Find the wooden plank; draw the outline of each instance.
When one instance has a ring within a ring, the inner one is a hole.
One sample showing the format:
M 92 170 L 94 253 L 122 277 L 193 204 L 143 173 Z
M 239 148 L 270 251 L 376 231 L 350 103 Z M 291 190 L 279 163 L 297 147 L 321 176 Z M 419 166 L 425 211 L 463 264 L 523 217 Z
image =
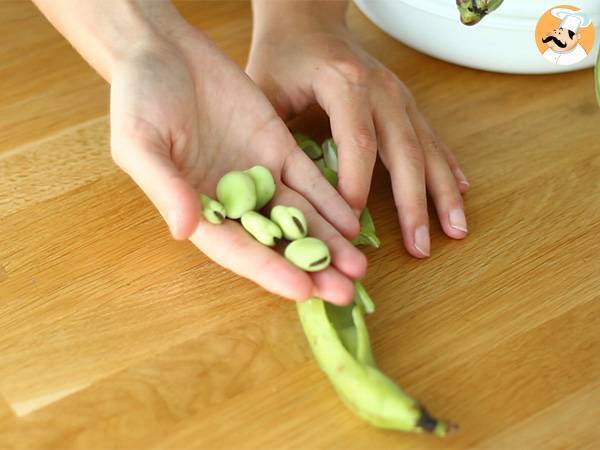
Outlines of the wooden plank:
M 354 418 L 341 406 L 333 390 L 325 386 L 308 367 L 295 373 L 290 373 L 278 384 L 276 394 L 270 394 L 267 387 L 239 396 L 216 409 L 209 416 L 196 416 L 182 423 L 171 436 L 156 444 L 153 450 L 176 448 L 317 448 L 411 448 L 418 449 L 466 448 L 527 418 L 595 382 L 599 364 L 594 358 L 600 348 L 597 334 L 599 309 L 596 303 L 587 303 L 530 331 L 520 334 L 489 351 L 486 357 L 462 355 L 460 367 L 427 376 L 413 392 L 428 403 L 431 410 L 454 417 L 461 425 L 461 432 L 445 440 L 373 429 Z M 518 448 L 541 449 L 545 446 L 533 446 L 538 441 L 534 433 L 531 443 L 525 434 Z M 591 445 L 586 441 L 580 441 L 584 445 Z
M 596 449 L 600 440 L 600 430 L 596 427 L 590 425 L 591 422 L 598 422 L 600 418 L 598 403 L 600 399 L 600 384 L 587 386 L 571 395 L 566 397 L 500 433 L 475 445 L 472 450 L 493 450 L 501 448 L 520 448 L 527 442 L 527 447 L 551 450 L 576 450 L 591 450 Z
M 178 422 L 195 414 L 208 415 L 212 409 L 240 395 L 265 386 L 276 386 L 280 376 L 290 369 L 312 362 L 293 306 L 279 302 L 260 320 L 246 320 L 170 347 L 163 352 L 149 356 L 146 360 L 96 382 L 78 392 L 49 404 L 7 427 L 0 427 L 0 441 L 22 449 L 108 449 L 139 448 L 140 442 L 152 436 L 160 440 Z

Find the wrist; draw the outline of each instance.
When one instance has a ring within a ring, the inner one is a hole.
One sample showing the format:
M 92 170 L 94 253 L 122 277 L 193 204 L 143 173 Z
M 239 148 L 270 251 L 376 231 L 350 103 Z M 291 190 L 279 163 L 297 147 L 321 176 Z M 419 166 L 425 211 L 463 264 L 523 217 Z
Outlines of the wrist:
M 140 0 L 87 0 L 82 2 L 78 0 L 33 0 L 47 18 L 97 72 L 109 82 L 114 66 L 127 59 L 131 53 L 138 52 L 140 48 L 148 48 L 162 43 L 169 39 L 175 39 L 187 23 L 181 17 L 173 5 L 167 0 L 147 2 Z
M 348 0 L 252 0 L 255 34 L 294 34 L 300 32 L 304 33 L 324 30 L 333 31 L 346 29 L 346 15 Z
M 163 52 L 171 52 L 181 49 L 182 44 L 189 35 L 198 31 L 185 20 L 169 0 L 156 0 L 152 1 L 142 0 L 125 0 L 129 11 L 125 26 L 132 27 L 127 30 L 122 29 L 108 41 L 108 45 L 111 49 L 111 67 L 134 58 L 141 53 L 150 53 L 159 54 Z

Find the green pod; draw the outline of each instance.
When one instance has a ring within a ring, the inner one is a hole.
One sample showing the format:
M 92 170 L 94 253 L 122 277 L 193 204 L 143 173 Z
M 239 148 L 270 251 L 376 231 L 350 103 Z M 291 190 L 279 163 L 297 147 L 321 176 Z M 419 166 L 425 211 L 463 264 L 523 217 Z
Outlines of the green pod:
M 376 368 L 372 356 L 361 305 L 357 304 L 341 307 L 328 304 L 319 299 L 314 298 L 307 301 L 296 303 L 301 323 L 313 353 L 321 368 L 328 377 L 339 396 L 354 413 L 376 427 L 412 432 L 428 432 L 440 436 L 446 435 L 454 426 L 435 419 L 416 401 L 409 396 L 390 379 Z
M 361 213 L 359 220 L 360 224 L 360 232 L 358 237 L 351 242 L 355 245 L 369 245 L 379 249 L 380 245 L 380 241 L 376 233 L 375 226 L 369 211 L 366 207 Z
M 255 209 L 262 209 L 273 197 L 275 193 L 276 187 L 275 181 L 272 174 L 269 169 L 263 166 L 257 165 L 243 172 L 250 176 L 254 183 L 256 191 L 256 204 Z
M 241 216 L 241 223 L 245 230 L 249 232 L 257 241 L 264 245 L 271 247 L 275 246 L 278 241 L 282 238 L 282 233 L 280 228 L 270 220 L 259 213 L 254 211 L 248 211 Z
M 338 180 L 337 173 L 328 167 L 326 165 L 323 159 L 320 159 L 315 161 L 315 163 L 329 183 L 335 188 L 337 187 Z
M 373 301 L 360 281 L 354 281 L 355 289 L 355 302 L 361 305 L 366 314 L 370 314 L 374 312 L 375 306 Z
M 214 224 L 221 224 L 225 220 L 226 212 L 224 206 L 204 194 L 200 194 L 200 200 L 203 214 L 207 221 Z
M 320 146 L 314 141 L 309 138 L 305 135 L 299 132 L 294 132 L 293 136 L 295 139 L 297 144 L 304 152 L 310 159 L 315 160 L 321 158 L 322 154 L 322 150 Z
M 307 222 L 303 213 L 297 208 L 280 205 L 276 205 L 271 211 L 270 218 L 275 223 L 281 228 L 283 235 L 287 240 L 292 241 L 306 237 L 308 229 L 307 226 Z
M 314 272 L 322 270 L 328 267 L 331 262 L 331 258 L 329 250 L 324 242 L 314 237 L 306 237 L 291 242 L 286 248 L 283 255 L 291 262 L 298 267 L 308 272 Z
M 227 217 L 234 219 L 239 219 L 244 213 L 254 210 L 257 202 L 256 189 L 253 180 L 250 175 L 240 171 L 231 171 L 223 176 L 218 182 L 216 190 L 217 199 L 225 208 Z
M 322 143 L 323 157 L 326 166 L 332 170 L 336 173 L 339 171 L 338 166 L 338 151 L 337 146 L 335 142 L 331 137 Z

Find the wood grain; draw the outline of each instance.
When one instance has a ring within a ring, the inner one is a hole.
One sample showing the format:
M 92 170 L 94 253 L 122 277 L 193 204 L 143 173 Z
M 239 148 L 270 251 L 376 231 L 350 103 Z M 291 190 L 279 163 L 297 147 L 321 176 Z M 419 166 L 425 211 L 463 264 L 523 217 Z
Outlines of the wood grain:
M 387 37 L 353 7 L 348 21 L 365 47 L 399 75 L 413 91 L 423 111 L 457 155 L 473 186 L 465 199 L 471 235 L 464 241 L 450 241 L 433 221 L 432 258 L 418 262 L 403 250 L 389 183 L 383 167 L 377 165 L 369 204 L 384 245 L 380 250 L 366 249 L 370 266 L 365 282 L 378 307 L 369 320 L 375 356 L 382 369 L 438 414 L 461 423 L 461 432 L 446 440 L 371 429 L 348 412 L 312 359 L 292 305 L 213 264 L 190 244 L 172 241 L 162 220 L 138 188 L 111 161 L 108 146 L 108 88 L 27 1 L 0 1 L 0 306 L 0 449 L 172 449 L 177 448 L 394 449 L 593 449 L 599 445 L 600 360 L 600 133 L 590 70 L 551 76 L 509 76 L 466 69 L 427 57 Z M 251 31 L 251 11 L 247 1 L 179 2 L 183 15 L 210 35 L 241 67 L 245 62 Z M 327 122 L 317 113 L 296 121 L 296 126 L 321 136 L 327 133 Z

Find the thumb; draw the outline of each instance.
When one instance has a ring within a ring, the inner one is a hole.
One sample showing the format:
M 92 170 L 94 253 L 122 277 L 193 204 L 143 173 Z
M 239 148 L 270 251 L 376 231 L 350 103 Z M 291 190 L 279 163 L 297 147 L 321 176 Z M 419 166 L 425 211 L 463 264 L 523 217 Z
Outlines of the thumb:
M 112 156 L 117 165 L 127 173 L 144 192 L 158 210 L 168 225 L 171 233 L 175 239 L 182 240 L 188 239 L 195 230 L 198 223 L 200 210 L 197 194 L 193 186 L 185 179 L 169 157 L 169 150 L 161 149 L 149 142 L 139 139 L 135 140 L 126 138 L 115 143 L 114 138 L 112 144 Z
M 271 104 L 280 118 L 285 121 L 289 119 L 293 112 L 293 106 L 291 101 L 285 90 L 280 86 L 275 78 L 266 69 L 265 65 L 258 62 L 254 52 L 251 52 L 245 71 L 248 76 L 262 92 Z

